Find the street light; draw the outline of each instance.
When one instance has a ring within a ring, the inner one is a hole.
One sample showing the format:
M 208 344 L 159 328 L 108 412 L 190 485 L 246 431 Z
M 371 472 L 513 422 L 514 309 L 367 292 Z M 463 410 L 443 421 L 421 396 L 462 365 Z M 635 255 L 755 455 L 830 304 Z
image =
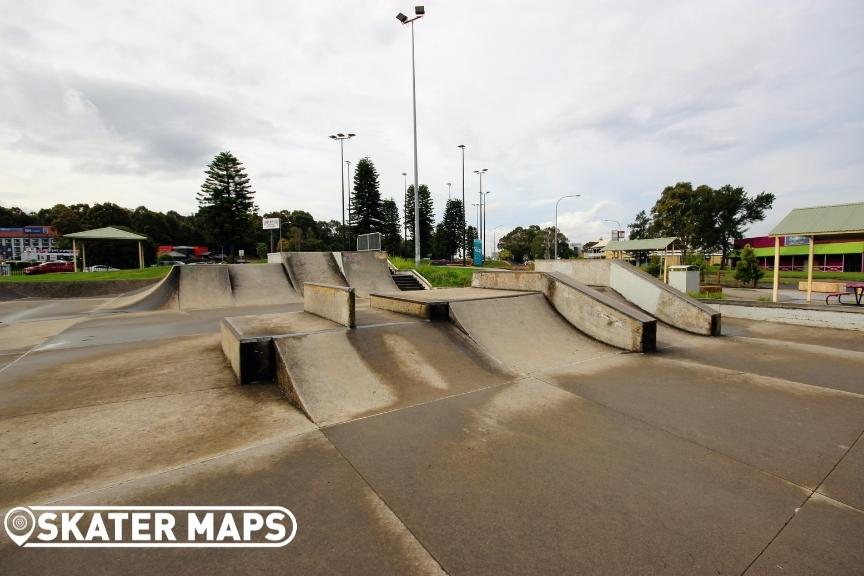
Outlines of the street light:
M 353 137 L 357 134 L 351 133 L 346 134 L 338 133 L 337 134 L 328 136 L 335 141 L 339 141 L 340 145 L 340 175 L 342 194 L 342 223 L 343 239 L 346 244 L 346 250 L 348 249 L 346 232 L 345 227 L 345 192 L 344 173 L 342 170 L 342 162 L 344 162 L 344 141 Z
M 465 149 L 466 147 L 463 143 L 457 146 L 462 150 L 462 194 L 463 224 L 462 228 L 463 232 L 463 268 L 466 264 L 467 244 L 467 223 L 465 197 Z
M 403 172 L 403 212 L 403 238 L 407 243 L 407 201 L 408 197 L 407 186 L 407 173 Z
M 479 209 L 479 215 L 480 217 L 478 227 L 478 237 L 484 245 L 484 258 L 485 256 L 485 235 L 482 234 L 483 220 L 483 198 L 482 179 L 483 173 L 487 172 L 487 168 L 484 168 L 480 170 L 474 170 L 474 173 L 479 175 L 479 194 L 480 198 Z
M 450 201 L 451 197 L 451 183 L 449 182 L 447 183 L 448 189 L 448 202 Z
M 420 227 L 419 204 L 419 184 L 418 165 L 417 142 L 417 123 L 416 100 L 416 80 L 414 46 L 414 22 L 425 15 L 425 10 L 423 6 L 415 6 L 415 17 L 410 19 L 400 12 L 396 17 L 403 25 L 411 24 L 411 45 L 412 67 L 412 87 L 413 121 L 414 157 L 414 166 L 415 224 L 414 229 L 415 251 L 415 267 L 419 267 L 421 254 L 420 253 Z
M 483 248 L 484 260 L 485 258 L 485 241 L 486 235 L 485 237 L 486 231 L 486 210 L 488 207 L 488 201 L 484 198 L 489 195 L 493 191 L 486 191 L 483 195 L 484 201 L 483 199 L 483 203 L 482 212 L 483 210 L 482 222 L 484 227 L 483 236 Z
M 557 235 L 558 229 L 557 225 L 558 211 L 558 205 L 560 201 L 566 198 L 581 197 L 581 194 L 576 194 L 574 195 L 566 195 L 561 197 L 556 201 L 555 210 L 555 220 L 553 241 L 554 245 L 554 259 L 557 260 Z
M 348 198 L 348 223 L 349 231 L 351 226 L 352 220 L 352 213 L 351 174 L 351 161 L 347 160 L 345 163 L 347 167 L 347 179 L 349 183 Z M 349 232 L 349 247 L 350 245 L 351 236 Z
M 623 231 L 622 228 L 621 224 L 619 221 L 611 219 L 603 219 L 602 222 L 614 223 L 618 226 L 617 227 L 615 231 L 616 232 L 616 236 L 615 240 L 618 240 L 617 236 L 617 232 L 619 231 Z

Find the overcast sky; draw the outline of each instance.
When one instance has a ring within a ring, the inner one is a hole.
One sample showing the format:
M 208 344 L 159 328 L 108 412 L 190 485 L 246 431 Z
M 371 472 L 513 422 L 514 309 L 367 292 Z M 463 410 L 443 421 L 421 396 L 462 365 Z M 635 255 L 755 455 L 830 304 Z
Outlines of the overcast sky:
M 609 237 L 610 219 L 627 225 L 639 209 L 650 209 L 663 187 L 681 181 L 718 186 L 728 183 L 778 195 L 774 212 L 751 232 L 765 233 L 792 207 L 864 200 L 864 1 L 755 1 L 427 2 L 427 16 L 416 24 L 416 40 L 420 181 L 430 186 L 439 215 L 447 198 L 447 181 L 462 196 L 460 143 L 466 144 L 466 188 L 471 222 L 479 185 L 474 169 L 487 168 L 489 238 L 519 225 L 551 224 L 557 197 L 582 193 L 582 198 L 562 200 L 558 224 L 572 241 Z M 261 210 L 304 209 L 320 219 L 340 218 L 339 146 L 327 138 L 333 132 L 357 132 L 344 151 L 350 161 L 369 155 L 379 170 L 382 196 L 396 198 L 401 208 L 403 171 L 412 174 L 410 31 L 394 18 L 397 11 L 413 14 L 412 3 L 379 1 L 193 2 L 0 1 L 0 204 L 31 210 L 59 203 L 105 202 L 192 214 L 205 166 L 218 151 L 231 150 L 247 165 Z

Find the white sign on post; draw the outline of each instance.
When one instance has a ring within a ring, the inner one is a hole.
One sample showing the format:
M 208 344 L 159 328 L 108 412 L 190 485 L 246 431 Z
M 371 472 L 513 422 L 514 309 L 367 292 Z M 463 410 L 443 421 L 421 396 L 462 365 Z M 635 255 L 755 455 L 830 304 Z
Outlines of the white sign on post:
M 262 228 L 266 230 L 271 229 L 280 229 L 280 218 L 262 218 L 262 224 L 263 224 Z

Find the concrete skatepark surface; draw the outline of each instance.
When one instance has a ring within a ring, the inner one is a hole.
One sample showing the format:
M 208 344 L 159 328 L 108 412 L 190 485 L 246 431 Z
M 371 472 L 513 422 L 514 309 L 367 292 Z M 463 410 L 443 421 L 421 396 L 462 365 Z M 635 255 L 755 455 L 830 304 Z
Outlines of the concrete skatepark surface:
M 349 286 L 332 253 L 328 252 L 288 252 L 282 254 L 284 264 L 293 285 L 299 294 L 303 295 L 303 283 L 308 282 L 313 282 L 338 286 Z
M 337 257 L 341 258 L 342 270 L 349 286 L 356 288 L 358 296 L 367 297 L 372 292 L 398 291 L 398 288 L 393 280 L 388 267 L 386 252 L 374 251 L 372 252 L 343 252 Z
M 356 330 L 312 320 L 284 320 L 284 314 L 304 315 L 299 303 L 197 310 L 165 309 L 111 313 L 102 308 L 108 299 L 0 302 L 0 512 L 17 505 L 56 504 L 170 505 L 275 505 L 288 507 L 298 519 L 298 537 L 285 548 L 236 550 L 78 549 L 23 549 L 0 535 L 0 567 L 9 574 L 230 574 L 273 571 L 303 574 L 855 574 L 864 568 L 864 385 L 861 378 L 864 350 L 860 332 L 724 319 L 725 336 L 707 339 L 659 323 L 655 354 L 624 353 L 576 332 L 536 294 L 472 297 L 447 295 L 456 323 L 428 321 L 358 305 Z M 218 343 L 222 317 L 263 315 L 245 322 L 263 333 L 287 325 L 291 333 L 277 343 L 308 413 L 287 402 L 278 384 L 237 384 Z

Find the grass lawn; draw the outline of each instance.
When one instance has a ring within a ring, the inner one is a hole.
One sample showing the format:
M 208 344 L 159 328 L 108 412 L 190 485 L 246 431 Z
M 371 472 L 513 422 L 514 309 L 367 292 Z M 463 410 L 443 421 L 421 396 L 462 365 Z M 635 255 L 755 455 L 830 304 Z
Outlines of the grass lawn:
M 417 271 L 431 283 L 435 287 L 465 287 L 470 286 L 473 275 L 473 270 L 469 268 L 450 266 L 435 266 L 421 263 Z M 390 257 L 390 261 L 400 270 L 409 270 L 415 268 L 413 259 L 409 259 L 400 257 Z
M 164 277 L 170 270 L 170 266 L 160 266 L 141 269 L 134 269 L 105 272 L 85 272 L 63 273 L 64 272 L 30 275 L 0 276 L 0 283 L 21 282 L 74 282 L 85 281 L 118 280 L 157 279 Z

